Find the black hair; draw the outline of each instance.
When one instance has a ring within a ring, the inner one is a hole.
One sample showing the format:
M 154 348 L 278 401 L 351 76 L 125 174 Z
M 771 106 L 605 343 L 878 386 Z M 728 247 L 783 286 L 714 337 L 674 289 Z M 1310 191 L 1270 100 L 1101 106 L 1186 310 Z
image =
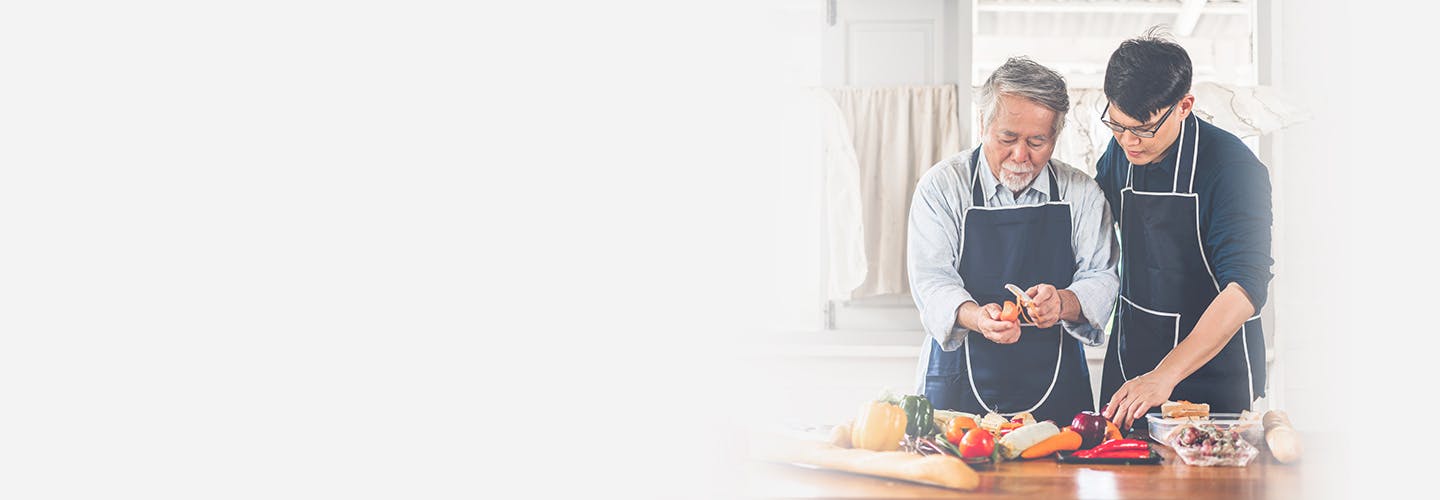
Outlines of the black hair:
M 1192 80 L 1192 62 L 1184 48 L 1170 38 L 1159 25 L 1149 29 L 1139 37 L 1126 40 L 1112 53 L 1107 66 L 1104 81 L 1104 93 L 1111 102 L 1125 114 L 1141 122 L 1177 102 L 1190 91 Z

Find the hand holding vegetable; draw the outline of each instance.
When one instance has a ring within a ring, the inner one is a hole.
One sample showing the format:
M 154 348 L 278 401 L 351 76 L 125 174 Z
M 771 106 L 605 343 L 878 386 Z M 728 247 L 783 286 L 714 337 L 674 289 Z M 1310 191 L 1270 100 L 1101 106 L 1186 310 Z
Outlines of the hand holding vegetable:
M 987 339 L 1000 344 L 1010 344 L 1018 341 L 1021 331 L 1018 321 L 1013 319 L 1009 320 L 1002 319 L 1002 307 L 992 303 L 974 308 L 971 325 L 961 325 L 968 327 L 974 325 L 971 329 L 977 331 Z M 1015 312 L 1018 316 L 1018 308 Z
M 1117 424 L 1120 429 L 1130 429 L 1134 422 L 1142 417 L 1148 411 L 1163 404 L 1169 400 L 1177 381 L 1172 382 L 1152 371 L 1136 377 L 1124 383 L 1115 393 L 1101 412 L 1104 416 Z

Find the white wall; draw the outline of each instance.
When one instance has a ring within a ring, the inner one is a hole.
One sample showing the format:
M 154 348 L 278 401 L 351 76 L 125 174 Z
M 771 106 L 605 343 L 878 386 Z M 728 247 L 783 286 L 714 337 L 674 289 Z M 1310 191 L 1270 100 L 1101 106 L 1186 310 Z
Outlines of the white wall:
M 1431 3 L 1390 1 L 1366 2 L 1284 0 L 1280 3 L 1282 26 L 1280 77 L 1281 88 L 1315 110 L 1315 119 L 1285 131 L 1279 141 L 1284 173 L 1279 182 L 1287 195 L 1276 210 L 1284 213 L 1284 247 L 1275 249 L 1280 277 L 1288 283 L 1275 304 L 1286 333 L 1280 349 L 1285 359 L 1286 401 L 1296 425 L 1313 432 L 1305 436 L 1314 453 L 1308 456 L 1309 497 L 1405 497 L 1428 476 L 1431 449 L 1408 439 L 1388 439 L 1385 429 L 1369 424 L 1386 415 L 1405 421 L 1427 422 L 1436 410 L 1432 387 L 1438 332 L 1429 319 L 1440 299 L 1435 292 L 1433 188 L 1438 180 L 1432 158 L 1435 113 L 1432 101 L 1435 66 L 1433 31 L 1436 8 Z

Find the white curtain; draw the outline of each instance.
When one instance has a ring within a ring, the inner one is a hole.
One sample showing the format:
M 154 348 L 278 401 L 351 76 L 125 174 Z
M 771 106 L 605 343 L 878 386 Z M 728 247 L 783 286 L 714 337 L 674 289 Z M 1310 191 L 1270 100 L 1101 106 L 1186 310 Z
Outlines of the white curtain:
M 826 123 L 826 198 L 829 220 L 830 275 L 828 288 L 831 299 L 842 300 L 909 292 L 905 261 L 906 234 L 911 196 L 920 176 L 932 165 L 961 151 L 956 87 L 952 85 L 863 88 L 846 87 L 825 89 L 835 104 Z

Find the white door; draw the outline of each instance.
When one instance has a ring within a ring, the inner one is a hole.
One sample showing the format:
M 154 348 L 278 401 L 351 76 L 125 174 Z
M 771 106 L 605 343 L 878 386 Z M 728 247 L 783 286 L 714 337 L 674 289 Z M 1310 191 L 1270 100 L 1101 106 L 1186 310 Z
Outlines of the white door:
M 825 28 L 823 43 L 824 63 L 822 67 L 824 84 L 831 86 L 863 86 L 956 83 L 960 75 L 968 73 L 960 69 L 969 66 L 970 3 L 957 0 L 833 0 L 833 24 Z M 957 10 L 962 5 L 966 11 L 962 16 Z M 965 45 L 961 47 L 962 33 Z

